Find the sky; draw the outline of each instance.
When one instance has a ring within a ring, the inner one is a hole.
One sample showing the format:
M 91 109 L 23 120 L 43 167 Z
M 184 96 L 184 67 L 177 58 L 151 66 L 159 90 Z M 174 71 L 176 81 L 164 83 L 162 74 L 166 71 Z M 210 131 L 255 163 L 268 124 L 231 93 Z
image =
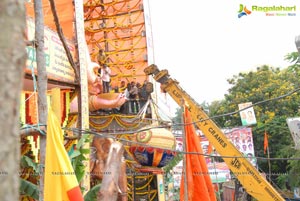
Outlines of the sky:
M 205 101 L 209 103 L 215 100 L 222 100 L 230 87 L 226 80 L 241 72 L 248 72 L 256 69 L 256 67 L 266 64 L 275 67 L 285 68 L 290 64 L 284 60 L 285 54 L 297 51 L 295 43 L 295 37 L 300 34 L 300 1 L 293 0 L 287 1 L 282 1 L 274 0 L 270 1 L 264 0 L 257 1 L 215 0 L 204 1 L 196 0 L 149 0 L 152 31 L 154 52 L 154 63 L 161 69 L 168 69 L 170 77 L 177 80 L 182 88 L 194 99 L 199 103 Z M 295 16 L 266 16 L 265 12 L 252 11 L 254 5 L 259 7 L 268 6 L 296 6 Z M 240 4 L 253 12 L 249 15 L 238 18 Z

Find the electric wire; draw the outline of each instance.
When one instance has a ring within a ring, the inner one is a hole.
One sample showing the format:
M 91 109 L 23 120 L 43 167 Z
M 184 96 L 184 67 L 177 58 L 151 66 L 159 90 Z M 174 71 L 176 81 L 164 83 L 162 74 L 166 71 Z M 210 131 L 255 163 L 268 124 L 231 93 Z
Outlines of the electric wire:
M 173 149 L 168 149 L 155 146 L 146 144 L 144 143 L 120 138 L 117 136 L 128 134 L 134 135 L 133 134 L 141 132 L 150 130 L 156 128 L 164 128 L 168 127 L 164 125 L 162 126 L 151 126 L 136 130 L 127 131 L 115 132 L 111 132 L 107 133 L 107 132 L 100 133 L 95 131 L 76 128 L 71 128 L 65 127 L 61 129 L 66 130 L 74 131 L 72 132 L 77 136 L 74 138 L 78 138 L 80 135 L 85 134 L 90 134 L 101 137 L 106 138 L 111 138 L 115 140 L 125 142 L 123 143 L 138 145 L 141 147 L 153 148 L 180 154 L 188 154 L 201 155 L 206 157 L 223 158 L 243 158 L 252 159 L 254 158 L 258 160 L 268 160 L 275 161 L 282 160 L 280 161 L 287 160 L 300 160 L 300 158 L 295 157 L 291 158 L 270 158 L 255 156 L 256 157 L 240 156 L 235 156 L 221 155 L 223 156 L 217 155 L 207 154 L 196 152 L 191 152 L 181 151 Z M 31 128 L 40 126 L 42 125 L 26 125 Z M 27 128 L 23 128 L 21 129 L 25 129 Z M 42 132 L 39 133 L 43 134 Z M 64 137 L 68 138 L 67 136 Z
M 202 155 L 207 157 L 224 158 L 246 158 L 250 159 L 255 158 L 261 160 L 300 160 L 300 158 L 275 158 L 257 157 L 239 156 L 213 155 L 196 152 L 190 152 L 182 151 L 171 149 L 163 148 L 151 145 L 150 145 L 140 142 L 129 140 L 116 137 L 119 135 L 129 134 L 133 134 L 153 129 L 154 128 L 164 128 L 164 126 L 154 126 L 156 127 L 151 127 L 139 129 L 135 131 L 120 132 L 106 133 L 101 133 L 89 130 L 84 130 L 76 128 L 62 128 L 66 130 L 71 130 L 75 133 L 79 134 L 90 134 L 101 137 L 106 138 L 111 138 L 115 140 L 122 141 L 126 143 L 131 144 L 138 145 L 142 147 L 153 148 L 171 152 L 174 152 L 182 154 L 189 154 Z
M 263 104 L 267 102 L 274 101 L 276 101 L 284 98 L 298 92 L 299 90 L 300 92 L 300 88 L 297 88 L 283 95 L 268 99 L 256 102 L 257 103 L 253 103 L 253 104 L 242 109 L 238 110 L 232 112 L 219 115 L 217 115 L 198 121 L 192 123 L 207 121 L 206 120 L 219 118 L 222 117 L 230 116 L 238 113 L 244 110 L 251 108 L 251 107 Z
M 169 128 L 170 126 L 171 125 L 159 125 L 155 126 L 149 126 L 141 129 L 128 131 L 115 132 L 103 133 L 102 134 L 95 131 L 89 130 L 84 130 L 76 128 L 61 128 L 67 130 L 71 130 L 75 133 L 79 134 L 86 133 L 108 138 L 110 138 L 132 144 L 141 145 L 139 146 L 146 147 L 155 148 L 178 153 L 185 154 L 193 154 L 202 155 L 207 157 L 228 158 L 248 158 L 250 159 L 254 157 L 240 156 L 231 156 L 221 155 L 223 156 L 205 154 L 196 152 L 188 152 L 157 147 L 134 141 L 123 139 L 116 137 L 119 135 L 129 134 L 133 134 L 153 129 L 154 128 Z M 258 105 L 271 101 L 273 101 L 281 99 L 291 95 L 299 91 L 300 89 L 300 88 L 298 88 L 285 94 L 277 97 L 261 101 L 255 103 L 251 106 L 233 112 L 215 116 L 203 120 L 197 121 L 195 121 L 189 124 L 195 124 L 197 122 L 201 122 L 209 119 L 227 116 L 232 115 L 249 108 Z M 273 158 L 259 157 L 257 156 L 253 158 L 255 158 L 258 160 L 273 160 L 271 161 L 280 160 L 300 160 L 300 158 L 295 157 L 291 158 Z M 180 126 L 189 125 L 187 124 L 181 123 L 172 123 L 171 126 L 177 125 L 182 125 Z M 39 126 L 38 127 L 41 125 L 31 125 L 31 127 Z

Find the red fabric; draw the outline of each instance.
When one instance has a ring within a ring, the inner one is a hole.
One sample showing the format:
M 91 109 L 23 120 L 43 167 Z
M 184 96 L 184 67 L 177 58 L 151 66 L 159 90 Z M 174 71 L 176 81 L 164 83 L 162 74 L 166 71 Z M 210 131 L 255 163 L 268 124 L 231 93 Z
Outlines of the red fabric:
M 211 143 L 209 141 L 208 149 L 207 153 L 210 155 L 212 153 L 213 149 Z
M 268 147 L 268 135 L 265 130 L 264 137 L 264 154 L 266 154 L 266 151 Z
M 80 190 L 79 186 L 77 186 L 67 191 L 67 194 L 70 201 L 82 201 L 84 200 L 82 196 L 82 194 Z
M 38 146 L 38 141 L 39 135 L 35 134 L 37 135 L 33 135 L 33 140 L 35 144 L 35 148 L 39 147 Z
M 187 154 L 185 155 L 186 159 L 186 170 L 188 190 L 188 201 L 197 201 L 201 200 L 210 201 L 216 201 L 216 198 L 213 185 L 211 181 L 210 177 L 204 156 L 202 155 L 203 153 L 200 143 L 200 140 L 196 133 L 188 110 L 185 106 L 184 117 L 185 128 L 186 148 L 186 152 L 196 152 L 200 154 Z M 180 194 L 180 200 L 184 200 L 184 181 L 183 183 L 184 172 L 181 179 Z

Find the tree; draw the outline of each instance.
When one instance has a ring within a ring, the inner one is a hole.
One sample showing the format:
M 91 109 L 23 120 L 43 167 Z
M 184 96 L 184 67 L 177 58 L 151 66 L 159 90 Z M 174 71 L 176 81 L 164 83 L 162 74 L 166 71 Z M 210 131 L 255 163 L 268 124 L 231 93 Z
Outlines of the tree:
M 0 75 L 1 73 L 0 80 L 0 127 L 2 131 L 0 134 L 2 143 L 0 147 L 0 175 L 1 179 L 0 186 L 0 190 L 1 200 L 7 201 L 18 200 L 19 198 L 19 170 L 20 146 L 19 142 L 20 138 L 19 131 L 19 108 L 23 74 L 26 58 L 26 52 L 24 38 L 24 34 L 26 22 L 24 2 L 20 0 L 2 0 L 0 3 L 0 15 L 2 31 L 0 35 Z
M 286 182 L 287 180 L 289 184 L 288 185 L 299 187 L 300 183 L 300 178 L 299 174 L 300 170 L 300 160 L 289 160 L 288 162 L 289 174 L 287 175 L 282 175 L 279 179 L 283 180 L 282 181 L 282 185 L 285 184 L 286 186 Z M 299 79 L 300 75 L 300 57 L 299 52 L 293 52 L 286 55 L 285 60 L 290 61 L 288 62 L 292 63 L 287 69 L 290 73 L 295 74 L 294 79 L 295 77 L 296 81 Z M 300 150 L 296 150 L 293 156 L 295 158 L 300 158 Z M 300 106 L 298 106 L 298 116 L 300 112 Z M 286 188 L 288 188 L 287 185 Z
M 180 130 L 184 129 L 182 127 L 182 118 L 183 108 L 177 107 L 179 108 L 176 108 L 175 116 L 172 118 L 173 124 L 172 129 L 175 130 Z
M 38 115 L 39 121 L 38 119 L 39 124 L 43 125 L 47 125 L 48 108 L 47 103 L 47 79 L 46 64 L 44 52 L 44 20 L 42 0 L 34 0 L 35 20 L 35 36 L 36 48 L 37 70 L 38 80 L 37 84 L 38 92 Z M 46 141 L 46 136 L 40 135 L 40 154 L 39 158 L 40 166 L 39 170 L 40 176 L 39 186 L 40 190 L 39 196 L 39 200 L 42 201 L 44 200 L 44 169 L 45 163 Z
M 299 77 L 297 73 L 297 68 L 287 68 L 282 70 L 264 65 L 251 72 L 245 73 L 240 73 L 227 81 L 233 86 L 229 89 L 229 93 L 225 95 L 225 100 L 216 102 L 210 106 L 210 116 L 219 116 L 221 117 L 214 120 L 223 127 L 236 127 L 241 126 L 241 122 L 239 113 L 233 111 L 238 111 L 238 104 L 247 102 L 260 103 L 254 106 L 257 124 L 252 126 L 253 137 L 255 146 L 255 150 L 256 156 L 265 157 L 263 147 L 264 131 L 266 131 L 269 135 L 270 158 L 288 158 L 294 156 L 294 151 L 292 148 L 292 140 L 286 122 L 286 118 L 299 115 L 298 110 L 300 99 L 296 92 L 300 85 Z M 272 179 L 276 179 L 281 174 L 285 174 L 289 171 L 288 160 L 276 160 L 271 162 L 272 173 L 277 173 L 272 175 Z M 258 160 L 258 165 L 263 171 L 268 172 L 268 165 L 266 160 Z M 222 115 L 224 114 L 232 114 L 230 115 Z
M 181 107 L 180 107 L 176 108 L 175 116 L 172 119 L 173 124 L 172 129 L 175 130 L 182 130 L 183 128 L 182 121 L 183 123 L 183 118 L 182 113 L 183 115 L 183 108 Z M 209 104 L 205 101 L 200 104 L 200 105 L 203 109 L 204 111 L 208 112 L 209 108 Z

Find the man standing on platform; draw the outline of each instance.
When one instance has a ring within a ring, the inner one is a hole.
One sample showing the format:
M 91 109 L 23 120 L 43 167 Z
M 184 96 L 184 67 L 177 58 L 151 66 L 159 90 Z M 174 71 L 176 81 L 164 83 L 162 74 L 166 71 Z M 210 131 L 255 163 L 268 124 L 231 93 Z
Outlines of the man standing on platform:
M 110 89 L 110 82 L 111 70 L 108 65 L 104 64 L 103 67 L 102 72 L 101 70 L 102 75 L 101 76 L 103 83 L 103 93 L 109 93 Z

